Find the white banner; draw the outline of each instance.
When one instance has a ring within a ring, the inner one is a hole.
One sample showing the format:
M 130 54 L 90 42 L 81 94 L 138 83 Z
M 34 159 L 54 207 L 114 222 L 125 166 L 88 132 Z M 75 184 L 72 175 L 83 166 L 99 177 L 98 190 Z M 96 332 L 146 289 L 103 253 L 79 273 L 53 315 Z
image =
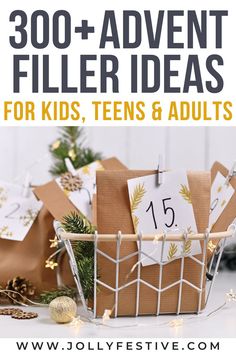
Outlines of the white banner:
M 114 126 L 200 126 L 225 126 L 236 125 L 234 35 L 236 31 L 236 3 L 230 0 L 209 2 L 202 0 L 192 2 L 167 0 L 159 2 L 153 1 L 128 1 L 122 0 L 112 3 L 107 0 L 78 2 L 74 0 L 67 2 L 61 0 L 33 2 L 12 0 L 1 3 L 0 20 L 0 43 L 1 47 L 0 66 L 0 126 L 57 126 L 61 125 Z
M 159 338 L 105 338 L 101 339 L 95 338 L 90 339 L 78 338 L 49 338 L 45 339 L 39 338 L 10 338 L 8 339 L 0 339 L 0 344 L 1 352 L 6 353 L 17 354 L 21 352 L 30 353 L 42 353 L 44 354 L 56 352 L 58 354 L 69 352 L 78 353 L 94 353 L 101 352 L 105 354 L 108 353 L 124 353 L 128 352 L 137 353 L 173 353 L 178 351 L 188 353 L 203 353 L 207 354 L 216 352 L 220 354 L 235 354 L 236 338 L 211 338 L 213 339 L 205 338 L 199 339 L 193 338 Z

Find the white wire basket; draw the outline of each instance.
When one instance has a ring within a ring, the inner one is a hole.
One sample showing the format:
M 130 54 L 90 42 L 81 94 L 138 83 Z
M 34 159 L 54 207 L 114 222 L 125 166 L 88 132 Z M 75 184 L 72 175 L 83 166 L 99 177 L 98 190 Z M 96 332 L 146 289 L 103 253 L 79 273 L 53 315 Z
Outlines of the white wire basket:
M 135 316 L 140 316 L 140 285 L 142 284 L 150 288 L 156 292 L 156 315 L 161 314 L 161 295 L 173 287 L 178 286 L 177 303 L 175 313 L 180 315 L 181 311 L 182 294 L 183 285 L 186 284 L 197 292 L 198 296 L 196 311 L 191 311 L 197 314 L 207 305 L 217 275 L 220 262 L 224 247 L 227 239 L 233 236 L 235 231 L 235 225 L 230 225 L 227 231 L 221 232 L 211 233 L 207 230 L 203 233 L 193 234 L 183 233 L 146 234 L 123 234 L 119 232 L 116 234 L 99 234 L 96 232 L 93 234 L 75 234 L 65 232 L 60 223 L 55 221 L 54 226 L 58 239 L 63 242 L 68 253 L 70 265 L 82 304 L 86 312 L 92 312 L 95 319 L 97 316 L 97 289 L 101 286 L 114 293 L 114 299 L 113 316 L 117 317 L 119 313 L 119 293 L 124 289 L 136 283 L 136 293 Z M 77 241 L 94 242 L 94 286 L 93 309 L 90 309 L 84 296 L 73 248 L 73 244 Z M 180 271 L 178 280 L 166 286 L 162 286 L 162 281 L 165 265 L 176 260 L 163 261 L 163 252 L 166 242 L 172 241 L 182 243 L 183 249 L 188 240 L 192 241 L 197 240 L 201 241 L 202 251 L 199 257 L 183 254 L 178 258 L 180 261 Z M 115 265 L 115 286 L 113 287 L 105 283 L 99 278 L 97 266 L 98 254 L 106 258 Z M 141 278 L 141 261 L 142 257 L 147 257 L 155 261 L 159 266 L 159 274 L 158 285 L 154 286 Z M 129 282 L 121 286 L 119 284 L 119 276 L 120 264 L 129 258 L 137 256 L 137 277 Z M 184 278 L 184 270 L 187 257 L 199 265 L 199 284 L 197 285 Z M 151 256 L 143 252 L 141 244 L 145 241 L 157 241 L 161 246 L 161 259 L 158 261 Z M 120 257 L 121 243 L 129 241 L 138 242 L 137 250 L 125 257 Z M 113 258 L 99 249 L 99 242 L 116 242 L 116 257 Z M 208 284 L 205 290 L 205 283 L 206 279 Z M 206 295 L 202 295 L 206 289 Z

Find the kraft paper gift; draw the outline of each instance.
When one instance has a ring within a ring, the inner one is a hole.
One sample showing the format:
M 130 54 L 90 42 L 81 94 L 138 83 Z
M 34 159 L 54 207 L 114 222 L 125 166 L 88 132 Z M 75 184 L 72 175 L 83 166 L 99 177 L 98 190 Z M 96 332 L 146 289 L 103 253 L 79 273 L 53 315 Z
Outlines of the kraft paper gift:
M 127 183 L 128 179 L 139 177 L 156 173 L 156 171 L 97 171 L 97 223 L 98 233 L 104 234 L 109 233 L 116 233 L 120 230 L 123 233 L 134 233 L 133 223 L 131 217 Z M 209 218 L 211 180 L 209 172 L 188 172 L 188 179 L 195 218 L 197 226 L 199 232 L 204 232 L 208 226 Z M 118 292 L 119 293 L 118 310 L 118 316 L 129 315 L 134 315 L 136 307 L 136 283 Z M 157 304 L 157 293 L 152 289 L 141 283 L 140 290 L 140 307 L 139 314 L 156 314 Z M 99 280 L 115 288 L 115 264 L 106 259 L 102 255 L 98 255 L 98 264 Z M 196 312 L 198 305 L 198 291 L 183 283 L 181 309 L 181 313 Z M 161 302 L 160 313 L 175 313 L 177 308 L 178 301 L 179 285 L 177 285 L 164 292 L 161 296 Z M 115 294 L 108 289 L 99 285 L 97 292 L 97 315 L 102 316 L 105 309 L 114 309 Z M 119 280 L 119 286 L 123 285 L 137 278 L 137 268 L 132 272 L 132 267 L 137 263 L 137 255 L 125 261 L 120 263 Z M 180 270 L 180 260 L 177 259 L 165 266 L 163 271 L 162 288 L 179 280 Z M 185 258 L 184 278 L 197 286 L 200 286 L 201 270 L 199 265 L 189 258 Z M 143 266 L 141 272 L 141 278 L 154 286 L 158 286 L 159 276 L 159 265 Z M 116 258 L 116 242 L 99 242 L 97 247 L 111 257 Z M 122 242 L 120 257 L 124 257 L 137 250 L 137 242 Z M 204 308 L 205 298 L 205 279 L 204 282 L 204 290 L 202 299 L 201 308 Z M 195 257 L 201 259 L 201 255 Z
M 50 227 L 52 231 L 51 238 L 53 238 L 55 233 L 53 229 L 53 222 L 54 218 L 61 221 L 64 216 L 69 214 L 72 212 L 78 212 L 78 210 L 67 197 L 54 180 L 46 184 L 35 188 L 34 192 L 38 199 L 40 199 L 44 204 L 45 208 L 51 213 L 50 222 Z M 60 262 L 60 273 L 62 277 L 63 283 L 68 286 L 74 285 L 74 281 L 69 265 L 67 253 L 63 254 L 62 262 Z M 101 161 L 102 166 L 106 169 L 123 169 L 127 168 L 117 159 L 115 158 L 112 158 Z M 92 208 L 94 209 L 93 221 L 95 221 L 96 215 L 95 211 L 94 206 L 96 202 L 96 198 L 94 197 Z M 54 273 L 55 278 L 55 271 L 50 270 L 49 272 Z M 50 250 L 52 254 L 52 249 L 50 249 Z
M 55 288 L 57 284 L 56 281 L 56 272 L 51 270 L 52 269 L 45 268 L 45 262 L 46 260 L 52 252 L 49 240 L 54 238 L 55 233 L 53 227 L 53 217 L 44 206 L 40 211 L 24 240 L 22 241 L 16 241 L 0 239 L 0 283 L 4 288 L 7 281 L 17 276 L 24 277 L 32 282 L 36 289 L 37 294 L 43 290 L 49 290 Z M 63 267 L 63 272 L 67 279 L 68 268 Z
M 64 194 L 55 182 L 53 181 L 45 185 L 37 187 L 35 191 L 36 196 L 44 202 L 44 206 L 39 213 L 23 242 L 0 239 L 0 284 L 3 288 L 6 285 L 7 281 L 17 276 L 24 277 L 32 282 L 36 288 L 36 292 L 39 293 L 44 290 L 50 290 L 57 287 L 56 275 L 56 271 L 45 267 L 45 262 L 55 249 L 50 248 L 50 239 L 54 239 L 55 233 L 53 223 L 54 218 L 60 220 L 64 215 L 77 210 Z M 67 254 L 62 253 L 60 263 L 60 275 L 64 284 L 69 286 L 75 284 L 69 266 Z M 101 162 L 104 168 L 118 169 L 127 168 L 115 158 L 111 158 Z
M 38 199 L 42 201 L 46 207 L 56 220 L 61 221 L 63 217 L 73 212 L 77 212 L 79 211 L 67 197 L 54 180 L 53 180 L 48 183 L 44 185 L 37 187 L 34 192 Z M 121 163 L 118 159 L 113 157 L 105 160 L 101 161 L 100 162 L 105 170 L 123 170 L 127 167 Z M 97 197 L 93 196 L 92 208 L 94 213 L 93 218 L 93 224 L 96 219 L 96 211 L 94 207 L 96 203 L 96 198 Z

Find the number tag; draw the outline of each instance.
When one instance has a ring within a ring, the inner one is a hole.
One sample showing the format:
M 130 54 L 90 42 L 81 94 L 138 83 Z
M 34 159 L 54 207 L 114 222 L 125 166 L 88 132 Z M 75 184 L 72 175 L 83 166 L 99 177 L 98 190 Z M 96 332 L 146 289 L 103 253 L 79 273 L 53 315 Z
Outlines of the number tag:
M 152 175 L 128 180 L 128 186 L 131 210 L 135 231 L 152 234 L 162 233 L 165 229 L 166 232 L 179 233 L 185 230 L 190 233 L 197 231 L 188 183 L 186 172 L 183 171 L 165 172 L 165 182 L 161 185 L 156 187 L 156 176 Z M 200 241 L 188 242 L 183 250 L 183 244 L 175 242 L 167 242 L 163 251 L 162 260 L 167 261 L 180 256 L 184 252 L 187 256 L 201 253 Z M 150 240 L 143 243 L 143 251 L 157 261 L 161 261 L 161 244 L 154 245 Z M 149 265 L 157 263 L 147 257 L 142 256 L 142 265 Z
M 69 190 L 70 188 L 63 185 L 61 176 L 55 180 L 59 186 L 65 193 L 78 210 L 91 221 L 92 217 L 92 207 L 91 209 L 93 195 L 96 193 L 96 171 L 105 169 L 98 160 L 92 163 L 81 168 L 77 170 L 77 175 L 81 181 L 81 185 L 73 191 Z
M 43 204 L 37 200 L 32 192 L 31 192 L 29 197 L 26 198 L 22 196 L 22 188 L 19 186 L 0 181 L 0 238 L 18 241 L 23 241 L 39 212 Z
M 209 225 L 210 231 L 222 213 L 229 202 L 234 193 L 234 188 L 229 184 L 231 183 L 226 184 L 226 178 L 219 172 L 218 172 L 213 182 L 211 189 L 211 205 L 210 210 Z

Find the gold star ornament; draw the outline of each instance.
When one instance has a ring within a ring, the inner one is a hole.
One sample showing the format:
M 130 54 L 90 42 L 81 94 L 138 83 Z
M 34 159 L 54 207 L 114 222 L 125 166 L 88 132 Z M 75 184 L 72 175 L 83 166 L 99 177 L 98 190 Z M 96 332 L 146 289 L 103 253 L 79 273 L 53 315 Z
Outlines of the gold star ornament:
M 50 243 L 50 248 L 56 248 L 58 245 L 58 240 L 56 236 L 55 235 L 54 239 L 49 239 L 49 240 L 51 244 Z
M 53 270 L 54 270 L 54 268 L 58 266 L 58 263 L 56 262 L 53 261 L 55 260 L 46 260 L 45 268 L 49 268 Z

